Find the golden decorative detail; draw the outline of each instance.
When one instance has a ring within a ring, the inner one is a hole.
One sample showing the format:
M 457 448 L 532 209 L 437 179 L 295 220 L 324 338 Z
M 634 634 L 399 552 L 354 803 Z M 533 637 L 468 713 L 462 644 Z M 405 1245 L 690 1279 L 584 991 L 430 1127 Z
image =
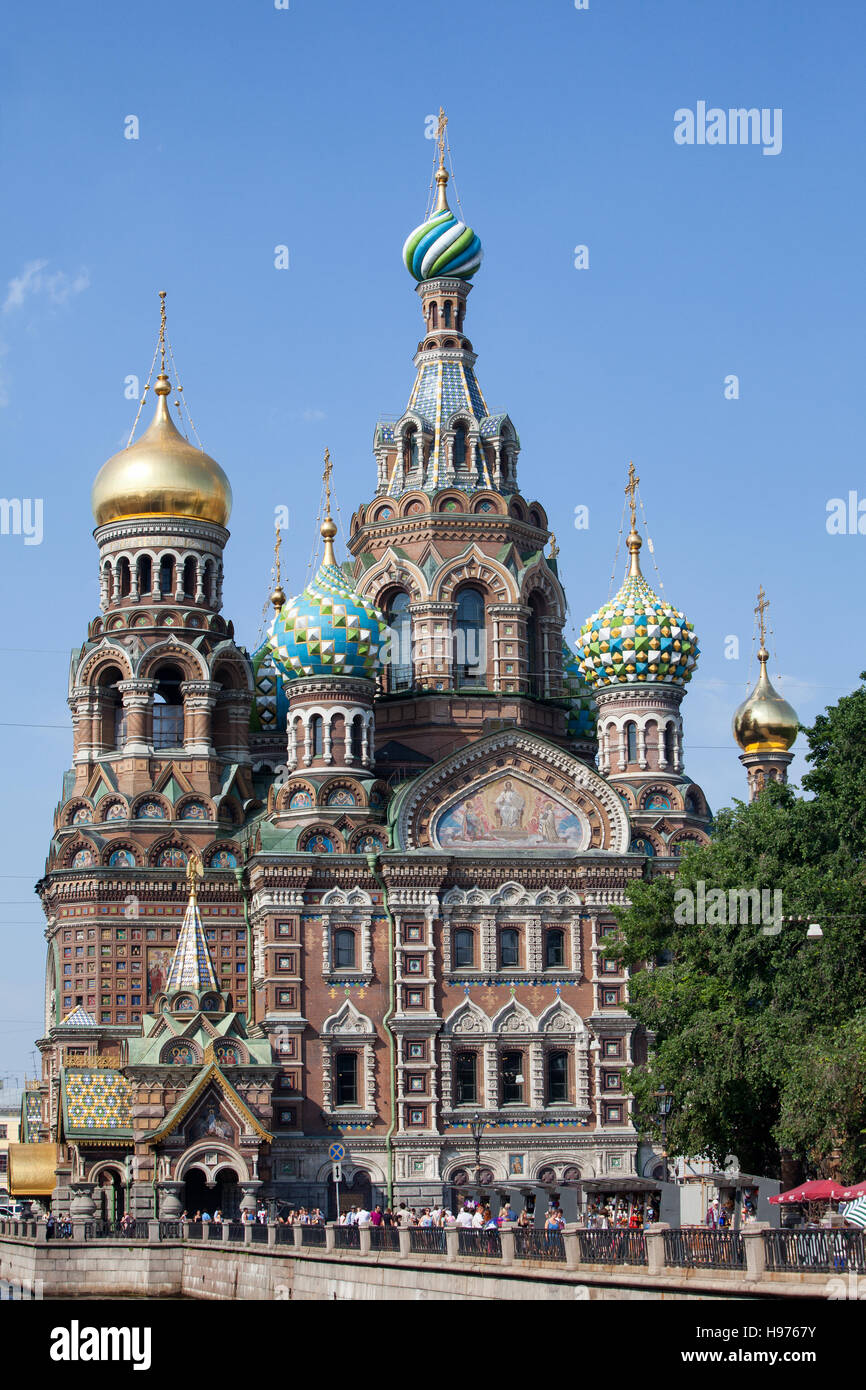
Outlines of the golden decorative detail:
M 195 852 L 191 853 L 186 866 L 185 873 L 186 878 L 189 885 L 189 898 L 191 903 L 196 900 L 197 890 L 197 880 L 204 877 L 204 873 L 201 859 Z
M 437 127 L 437 139 L 439 160 L 435 179 L 437 186 L 437 199 L 433 215 L 449 210 L 447 201 L 446 188 L 448 180 L 448 174 L 444 166 L 445 150 L 445 135 L 448 119 L 444 112 L 444 108 L 440 105 Z
M 97 526 L 129 517 L 147 516 L 179 516 L 199 519 L 225 526 L 231 513 L 232 493 L 228 478 L 217 461 L 182 437 L 170 416 L 167 398 L 173 388 L 165 369 L 165 292 L 161 292 L 159 349 L 161 369 L 154 388 L 157 400 L 153 419 L 141 438 L 114 455 L 100 469 L 92 488 L 92 507 Z
M 220 1070 L 216 1062 L 212 1062 L 207 1068 L 202 1070 L 190 1090 L 185 1100 L 173 1117 L 170 1125 L 166 1125 L 166 1120 L 152 1132 L 141 1137 L 146 1144 L 156 1144 L 173 1132 L 211 1080 L 215 1082 L 229 1101 L 239 1108 L 251 1126 L 265 1142 L 271 1142 L 274 1137 L 263 1128 L 241 1097 Z
M 331 476 L 333 469 L 333 464 L 328 450 L 326 447 L 324 457 L 323 481 L 325 486 L 325 516 L 320 529 L 320 533 L 324 541 L 324 550 L 323 565 L 337 565 L 333 546 L 333 541 L 337 534 L 337 526 L 331 516 Z
M 733 730 L 736 741 L 746 753 L 787 752 L 796 740 L 799 726 L 798 716 L 793 708 L 772 685 L 767 672 L 769 656 L 765 643 L 766 634 L 765 615 L 769 602 L 761 585 L 754 610 L 758 619 L 760 635 L 760 647 L 758 654 L 760 670 L 757 682 L 751 693 L 735 712 L 733 719 Z
M 276 612 L 280 611 L 286 601 L 286 596 L 281 584 L 281 569 L 280 552 L 282 538 L 278 520 L 276 526 L 276 533 L 274 550 L 275 586 L 270 596 L 270 600 L 274 607 Z
M 26 1144 L 20 1143 L 8 1144 L 8 1190 L 12 1197 L 45 1197 L 53 1194 L 57 1181 L 55 1171 L 59 1162 L 59 1147 L 57 1143 L 42 1142 Z
M 627 547 L 631 558 L 629 576 L 641 576 L 639 553 L 642 546 L 642 541 L 636 529 L 636 509 L 635 494 L 640 480 L 635 471 L 634 464 L 630 460 L 629 467 L 629 480 L 624 492 L 629 497 L 630 515 L 630 532 L 627 538 Z
M 551 532 L 549 537 L 550 543 L 550 558 L 555 559 L 559 553 L 559 547 L 557 543 L 555 534 Z

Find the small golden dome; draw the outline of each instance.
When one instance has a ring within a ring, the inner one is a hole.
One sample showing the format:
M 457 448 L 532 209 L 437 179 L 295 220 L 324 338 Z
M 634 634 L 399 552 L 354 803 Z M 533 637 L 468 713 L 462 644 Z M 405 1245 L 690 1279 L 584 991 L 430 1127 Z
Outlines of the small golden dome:
M 92 491 L 92 510 L 98 526 L 124 518 L 142 516 L 174 516 L 195 518 L 226 526 L 231 512 L 232 490 L 226 474 L 215 460 L 183 438 L 169 415 L 167 397 L 172 389 L 167 374 L 160 372 L 156 384 L 157 405 L 151 424 L 139 440 L 110 458 L 97 474 Z
M 745 752 L 780 752 L 789 750 L 797 737 L 799 721 L 795 710 L 773 687 L 767 674 L 768 651 L 763 647 L 759 650 L 760 674 L 754 689 L 734 714 L 732 725 L 735 739 Z

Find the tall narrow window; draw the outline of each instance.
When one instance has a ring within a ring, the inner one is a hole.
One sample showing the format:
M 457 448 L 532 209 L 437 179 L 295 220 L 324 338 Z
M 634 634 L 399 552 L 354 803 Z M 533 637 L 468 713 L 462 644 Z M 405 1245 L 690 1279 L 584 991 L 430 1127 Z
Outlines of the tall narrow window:
M 523 1102 L 524 1096 L 524 1077 L 523 1070 L 524 1060 L 522 1052 L 503 1052 L 501 1059 L 502 1104 L 519 1104 Z
M 478 1100 L 477 1077 L 477 1055 L 473 1052 L 462 1052 L 457 1054 L 455 1061 L 454 1076 L 455 1104 L 460 1105 L 476 1104 Z
M 462 424 L 458 424 L 455 430 L 453 452 L 453 460 L 455 468 L 461 468 L 465 466 L 466 459 L 467 439 L 466 427 Z
M 310 734 L 311 754 L 313 758 L 318 758 L 323 756 L 323 720 L 321 715 L 314 715 L 310 720 Z
M 334 1070 L 335 1076 L 335 1097 L 337 1106 L 357 1105 L 358 1101 L 357 1068 L 358 1058 L 356 1053 L 346 1052 L 336 1053 Z
M 550 968 L 562 967 L 564 963 L 564 932 L 556 927 L 547 931 L 545 937 L 545 967 Z
M 125 597 L 129 596 L 131 589 L 131 572 L 129 560 L 124 556 L 119 563 L 119 574 L 120 596 Z
M 501 967 L 515 967 L 519 965 L 519 933 L 516 929 L 508 928 L 500 932 L 499 950 Z
M 389 621 L 389 646 L 388 687 L 391 692 L 409 689 L 412 684 L 412 655 L 411 650 L 412 628 L 411 615 L 409 611 L 410 598 L 407 592 L 400 591 L 394 595 L 390 604 Z
M 636 724 L 630 721 L 625 726 L 627 749 L 627 762 L 632 763 L 637 761 L 637 731 Z
M 459 929 L 454 932 L 453 943 L 453 963 L 456 968 L 471 968 L 474 964 L 474 938 L 472 930 Z
M 140 595 L 150 594 L 152 585 L 152 564 L 150 556 L 144 555 L 139 557 L 138 562 L 138 586 Z
M 355 933 L 349 929 L 339 929 L 334 932 L 334 969 L 352 969 L 356 967 Z
M 444 314 L 444 326 L 447 328 L 451 326 L 452 318 L 452 307 L 450 301 L 445 301 L 443 308 Z
M 196 587 L 196 562 L 194 558 L 190 556 L 184 561 L 183 572 L 183 588 L 184 596 L 190 598 L 194 598 Z
M 547 1077 L 547 1097 L 549 1104 L 566 1103 L 568 1099 L 568 1054 L 564 1051 L 556 1051 L 548 1054 Z
M 532 594 L 529 600 L 529 615 L 527 619 L 527 649 L 529 684 L 529 693 L 542 696 L 545 694 L 544 683 L 544 661 L 542 627 L 540 620 L 545 611 L 544 601 L 538 594 Z
M 470 587 L 460 591 L 457 602 L 455 654 L 455 685 L 483 686 L 486 661 L 484 598 L 479 591 Z
M 350 728 L 350 752 L 352 757 L 355 762 L 360 762 L 362 755 L 362 717 L 359 715 L 353 718 Z
M 159 591 L 162 596 L 171 596 L 174 592 L 174 560 L 172 556 L 166 555 L 161 558 L 159 572 Z

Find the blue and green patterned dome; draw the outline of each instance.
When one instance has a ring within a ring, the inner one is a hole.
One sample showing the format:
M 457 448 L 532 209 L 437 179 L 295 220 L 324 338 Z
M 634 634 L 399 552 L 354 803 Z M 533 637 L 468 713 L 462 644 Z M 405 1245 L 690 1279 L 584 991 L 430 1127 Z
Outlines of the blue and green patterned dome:
M 597 711 L 590 689 L 583 679 L 578 659 L 563 640 L 562 647 L 563 677 L 566 695 L 569 702 L 567 726 L 567 734 L 570 739 L 583 742 L 589 740 L 594 741 L 597 737 L 596 725 Z
M 480 266 L 483 256 L 480 239 L 472 229 L 455 217 L 448 206 L 445 190 L 448 176 L 441 164 L 436 176 L 438 190 L 436 207 L 431 217 L 411 232 L 403 246 L 403 261 L 415 280 L 420 282 L 443 276 L 470 279 Z
M 299 596 L 288 600 L 272 620 L 267 641 L 278 671 L 289 680 L 312 676 L 341 675 L 373 678 L 380 668 L 378 651 L 387 622 L 385 615 L 353 590 L 345 574 L 327 556 L 314 579 Z
M 275 664 L 267 636 L 252 657 L 254 696 L 250 714 L 250 727 L 253 732 L 263 732 L 275 729 L 283 732 L 287 729 L 288 700 L 282 675 Z
M 637 557 L 640 546 L 640 538 L 629 536 L 629 547 L 632 553 L 631 571 L 616 596 L 590 617 L 581 629 L 578 651 L 580 673 L 587 684 L 597 689 L 613 685 L 642 682 L 684 685 L 690 680 L 700 654 L 694 629 L 683 613 L 655 594 L 641 573 Z

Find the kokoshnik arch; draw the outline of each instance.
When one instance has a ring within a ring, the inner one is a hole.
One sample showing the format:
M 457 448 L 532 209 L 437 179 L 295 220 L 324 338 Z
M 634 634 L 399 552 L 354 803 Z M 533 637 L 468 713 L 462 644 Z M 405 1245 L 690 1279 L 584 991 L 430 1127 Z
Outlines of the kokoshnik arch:
M 348 558 L 336 558 L 327 460 L 323 562 L 307 588 L 288 601 L 277 579 L 268 638 L 250 657 L 220 612 L 232 489 L 220 465 L 180 434 L 170 414 L 164 312 L 154 418 L 140 438 L 105 463 L 93 487 L 100 607 L 71 663 L 72 767 L 64 773 L 41 893 L 48 937 L 42 1079 L 25 1097 L 25 1138 L 47 1155 L 42 1192 L 86 1212 L 97 1194 L 140 1215 L 208 1204 L 229 1211 L 263 1198 L 329 1206 L 328 1146 L 340 1136 L 350 1190 L 373 1200 L 431 1201 L 474 1186 L 472 1115 L 485 1119 L 481 1184 L 523 1200 L 588 1181 L 646 1178 L 657 1158 L 633 1128 L 623 1072 L 646 1055 L 646 1038 L 628 1014 L 628 980 L 606 943 L 633 878 L 674 869 L 683 845 L 708 839 L 710 807 L 684 768 L 681 705 L 699 653 L 692 624 L 642 576 L 632 468 L 627 569 L 622 587 L 585 622 L 574 651 L 564 641 L 566 602 L 544 506 L 519 490 L 520 437 L 509 415 L 489 413 L 466 326 L 468 297 L 482 258 L 479 236 L 449 209 L 441 127 L 434 208 L 403 246 L 424 320 L 409 403 L 400 418 L 376 423 L 374 492 L 352 516 Z M 784 776 L 797 719 L 765 679 L 736 716 L 750 779 Z

